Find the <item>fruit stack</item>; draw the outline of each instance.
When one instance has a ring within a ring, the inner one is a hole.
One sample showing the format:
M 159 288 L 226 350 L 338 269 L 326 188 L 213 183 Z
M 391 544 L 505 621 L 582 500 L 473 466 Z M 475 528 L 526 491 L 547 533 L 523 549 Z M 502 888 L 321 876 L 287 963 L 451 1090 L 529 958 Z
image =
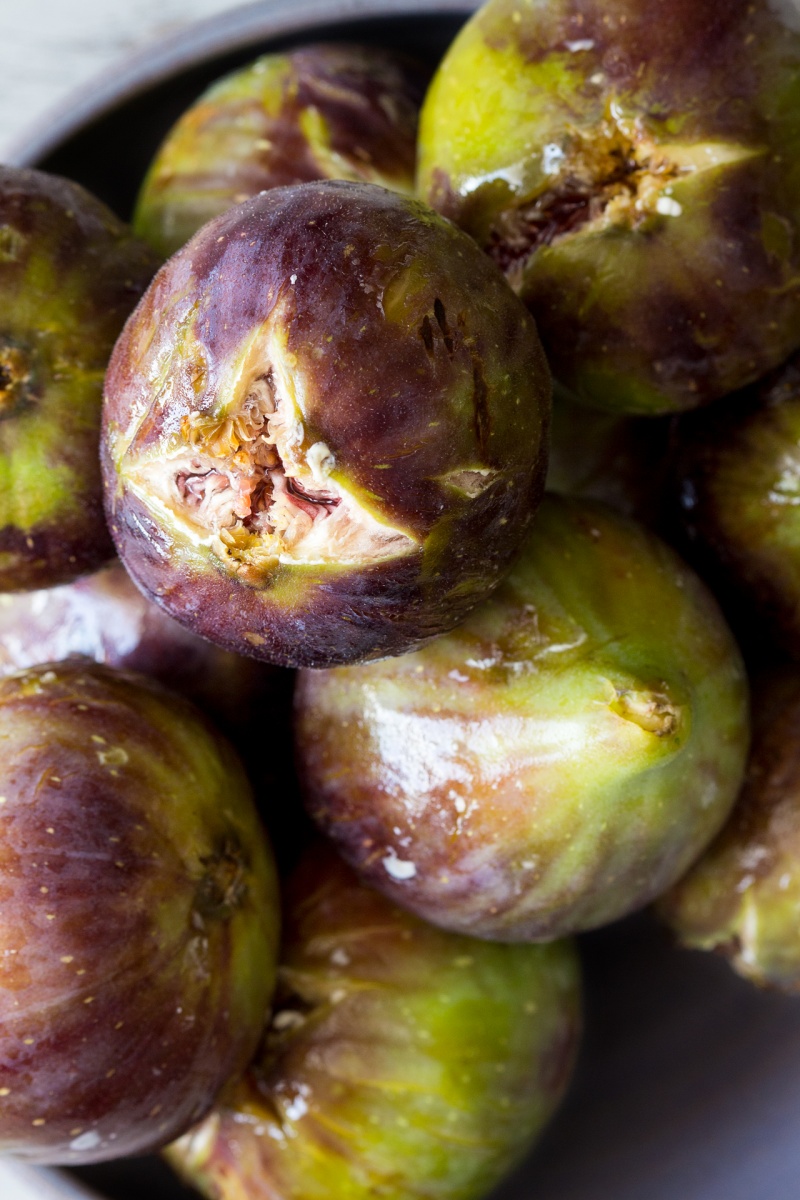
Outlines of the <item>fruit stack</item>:
M 209 1200 L 480 1200 L 524 1156 L 564 1094 L 577 1053 L 581 1003 L 574 937 L 653 903 L 687 945 L 721 950 L 753 981 L 800 991 L 800 536 L 800 20 L 764 0 L 488 0 L 454 41 L 434 77 L 388 50 L 329 43 L 266 56 L 216 84 L 177 122 L 148 171 L 130 230 L 76 184 L 31 170 L 0 169 L 0 828 L 0 1149 L 34 1161 L 78 1165 L 156 1149 Z M 759 696 L 750 754 L 749 677 Z

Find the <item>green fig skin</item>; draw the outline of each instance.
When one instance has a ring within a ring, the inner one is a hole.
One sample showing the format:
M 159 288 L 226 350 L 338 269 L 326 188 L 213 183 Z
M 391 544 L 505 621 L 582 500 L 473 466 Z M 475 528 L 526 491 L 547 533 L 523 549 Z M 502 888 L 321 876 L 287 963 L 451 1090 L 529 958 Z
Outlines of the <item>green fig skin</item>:
M 254 807 L 248 782 L 234 752 L 187 703 L 141 676 L 74 659 L 0 679 L 0 796 L 0 1151 L 43 1163 L 79 1164 L 140 1153 L 162 1146 L 203 1117 L 224 1085 L 243 1070 L 257 1047 L 275 983 L 279 908 L 274 864 Z
M 106 207 L 75 183 L 32 170 L 0 166 L 0 592 L 55 586 L 93 570 L 113 555 L 113 546 L 105 526 L 98 455 L 103 377 L 115 340 L 158 267 L 160 261 Z
M 757 984 L 800 994 L 800 746 L 800 674 L 795 666 L 767 674 L 754 683 L 754 741 L 745 784 L 730 821 L 690 872 L 659 903 L 660 913 L 685 947 L 723 953 L 737 973 Z
M 579 973 L 574 948 L 566 941 L 545 946 L 499 946 L 443 933 L 408 915 L 360 883 L 329 849 L 308 854 L 290 885 L 276 1010 L 260 1054 L 240 1084 L 228 1090 L 212 1115 L 167 1151 L 168 1158 L 183 1176 L 213 1200 L 322 1200 L 333 1196 L 356 1200 L 479 1200 L 525 1155 L 563 1096 L 574 1064 L 580 1021 Z
M 419 189 L 423 197 L 470 232 L 504 269 L 536 318 L 555 378 L 585 402 L 616 411 L 649 415 L 690 409 L 747 385 L 784 360 L 800 343 L 800 170 L 800 25 L 791 6 L 751 0 L 489 0 L 463 29 L 443 61 L 426 99 L 421 119 Z
M 343 44 L 318 44 L 266 56 L 214 83 L 176 123 L 158 152 L 139 195 L 133 223 L 136 232 L 166 258 L 186 243 L 206 222 L 264 190 L 328 178 L 378 184 L 409 195 L 414 195 L 418 116 L 428 78 L 425 70 L 410 61 L 378 48 Z
M 675 508 L 692 555 L 720 595 L 725 597 L 737 622 L 762 656 L 770 642 L 796 659 L 800 658 L 800 471 L 797 448 L 800 443 L 800 357 L 796 356 L 759 386 L 682 420 L 678 426 L 678 449 L 672 471 Z
M 301 672 L 296 693 L 297 758 L 309 813 L 366 881 L 429 922 L 467 935 L 509 941 L 544 940 L 601 926 L 647 904 L 682 876 L 727 819 L 741 783 L 748 744 L 748 694 L 741 657 L 713 599 L 697 578 L 656 535 L 602 505 L 547 495 L 519 560 L 494 596 L 454 632 L 413 654 L 391 661 L 323 672 Z
M 553 403 L 547 483 L 547 490 L 564 495 L 607 503 L 625 515 L 633 517 L 658 529 L 669 506 L 667 498 L 675 418 L 654 419 L 629 417 L 579 404 L 557 389 Z
M 453 627 L 496 586 L 518 549 L 544 488 L 551 382 L 532 319 L 496 269 L 466 235 L 416 201 L 371 185 L 327 181 L 268 191 L 209 224 L 162 269 L 118 341 L 106 379 L 103 451 L 107 512 L 119 555 L 139 586 L 175 618 L 222 647 L 280 665 L 322 667 L 403 652 Z

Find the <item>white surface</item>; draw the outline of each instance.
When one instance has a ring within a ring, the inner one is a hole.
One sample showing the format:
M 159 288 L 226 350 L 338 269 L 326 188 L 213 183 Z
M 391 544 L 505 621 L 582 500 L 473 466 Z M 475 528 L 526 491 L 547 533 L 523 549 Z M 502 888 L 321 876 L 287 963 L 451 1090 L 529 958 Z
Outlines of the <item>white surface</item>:
M 19 134 L 70 93 L 129 52 L 172 33 L 187 24 L 238 6 L 242 0 L 0 0 L 0 160 Z

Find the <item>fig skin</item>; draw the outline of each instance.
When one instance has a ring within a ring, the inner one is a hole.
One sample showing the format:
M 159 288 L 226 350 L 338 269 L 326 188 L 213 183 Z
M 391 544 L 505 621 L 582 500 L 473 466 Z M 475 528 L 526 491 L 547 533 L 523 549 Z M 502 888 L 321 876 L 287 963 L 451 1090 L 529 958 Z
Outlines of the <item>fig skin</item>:
M 315 849 L 305 858 L 292 882 L 286 906 L 287 931 L 279 971 L 278 1005 L 261 1053 L 240 1084 L 228 1089 L 213 1114 L 166 1152 L 171 1164 L 212 1200 L 326 1200 L 332 1196 L 361 1200 L 379 1196 L 387 1200 L 473 1200 L 483 1196 L 522 1158 L 562 1098 L 572 1071 L 579 1033 L 579 975 L 576 955 L 570 943 L 521 947 L 491 945 L 434 930 L 362 885 L 331 851 Z
M 46 665 L 0 680 L 0 732 L 4 749 L 0 782 L 0 964 L 0 1150 L 39 1162 L 79 1164 L 141 1152 L 163 1145 L 203 1116 L 228 1080 L 242 1071 L 254 1052 L 269 1009 L 277 957 L 278 901 L 274 866 L 243 770 L 234 753 L 190 705 L 145 678 L 82 661 Z
M 770 642 L 796 659 L 800 657 L 800 519 L 797 506 L 800 487 L 797 447 L 800 442 L 800 356 L 796 356 L 757 386 L 680 422 L 672 485 L 676 511 L 692 557 L 727 605 L 759 658 L 770 654 Z
M 654 535 L 603 505 L 547 495 L 519 560 L 494 596 L 455 631 L 412 655 L 385 662 L 300 675 L 296 692 L 297 758 L 310 815 L 366 881 L 423 918 L 456 932 L 505 941 L 544 940 L 601 926 L 647 904 L 681 877 L 727 819 L 741 783 L 748 742 L 747 692 L 742 660 L 714 600 L 690 569 Z
M 675 417 L 660 419 L 628 417 L 577 403 L 557 389 L 553 403 L 547 484 L 547 490 L 578 498 L 602 501 L 660 531 L 670 507 L 668 500 L 670 468 L 673 451 Z
M 107 376 L 102 455 L 109 521 L 120 557 L 140 587 L 187 627 L 228 649 L 285 666 L 319 667 L 402 653 L 454 626 L 496 586 L 520 545 L 544 485 L 551 382 L 533 322 L 494 266 L 463 233 L 419 203 L 374 186 L 323 181 L 264 193 L 209 224 L 162 269 L 117 343 Z
M 208 221 L 264 190 L 328 178 L 375 183 L 413 196 L 419 111 L 429 78 L 424 68 L 406 59 L 375 47 L 343 44 L 313 44 L 283 53 L 267 54 L 215 83 L 185 112 L 167 136 L 147 174 L 135 208 L 134 229 L 166 258 L 177 250 Z
M 231 654 L 194 635 L 164 613 L 137 589 L 120 562 L 116 559 L 98 571 L 63 586 L 0 597 L 0 676 L 45 663 L 62 661 L 74 656 L 85 657 L 109 666 L 138 672 L 156 679 L 196 704 L 231 736 L 245 723 L 252 708 L 276 690 L 276 671 L 249 658 Z
M 555 378 L 583 400 L 615 411 L 648 414 L 687 410 L 749 384 L 784 360 L 800 343 L 800 179 L 795 148 L 800 132 L 800 26 L 789 5 L 745 0 L 489 0 L 463 29 L 443 61 L 422 109 L 419 194 L 470 232 L 501 265 L 534 314 Z
M 745 784 L 730 821 L 690 872 L 659 903 L 659 911 L 685 947 L 723 953 L 737 973 L 759 985 L 800 994 L 800 726 L 800 674 L 795 666 L 763 675 L 754 685 L 754 741 Z
M 94 570 L 114 554 L 105 524 L 98 455 L 103 377 L 115 340 L 160 263 L 105 206 L 75 183 L 33 170 L 0 166 L 0 531 L 0 592 L 50 587 Z

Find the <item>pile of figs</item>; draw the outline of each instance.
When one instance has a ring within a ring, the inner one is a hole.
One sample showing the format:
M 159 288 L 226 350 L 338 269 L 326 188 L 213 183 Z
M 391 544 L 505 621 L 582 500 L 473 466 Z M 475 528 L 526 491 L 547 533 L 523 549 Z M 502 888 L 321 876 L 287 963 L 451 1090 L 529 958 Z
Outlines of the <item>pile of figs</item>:
M 213 85 L 175 124 L 143 181 L 130 228 L 77 184 L 33 170 L 0 167 L 0 1152 L 71 1166 L 155 1151 L 208 1200 L 480 1200 L 525 1156 L 566 1092 L 581 1037 L 581 991 L 575 937 L 651 905 L 684 945 L 723 952 L 753 982 L 800 993 L 800 19 L 789 5 L 749 0 L 489 0 L 462 29 L 435 73 L 386 49 L 335 43 L 271 53 Z

